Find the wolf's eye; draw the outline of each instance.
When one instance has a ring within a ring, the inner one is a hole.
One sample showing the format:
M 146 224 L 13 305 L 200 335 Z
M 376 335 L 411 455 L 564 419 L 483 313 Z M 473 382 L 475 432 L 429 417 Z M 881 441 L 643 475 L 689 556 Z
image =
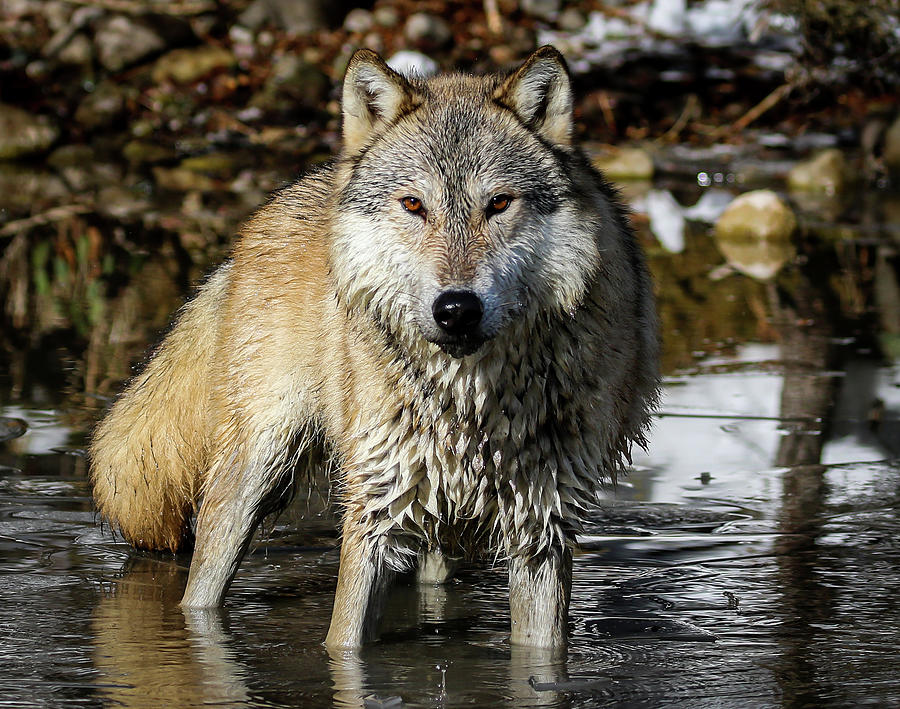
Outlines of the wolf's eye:
M 421 200 L 414 196 L 408 195 L 400 199 L 401 204 L 406 211 L 421 216 L 425 217 L 425 209 Z
M 505 211 L 513 200 L 512 196 L 505 194 L 498 194 L 491 198 L 488 204 L 486 211 L 488 216 L 491 216 Z

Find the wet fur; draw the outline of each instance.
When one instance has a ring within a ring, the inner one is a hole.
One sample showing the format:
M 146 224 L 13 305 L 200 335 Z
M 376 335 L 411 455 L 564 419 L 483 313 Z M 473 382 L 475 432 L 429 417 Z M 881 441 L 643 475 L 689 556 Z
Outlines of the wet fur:
M 344 516 L 342 560 L 328 645 L 353 647 L 375 636 L 380 605 L 394 571 L 409 569 L 418 559 L 493 551 L 509 557 L 513 642 L 552 647 L 565 645 L 573 534 L 601 486 L 621 469 L 634 442 L 642 443 L 657 390 L 657 336 L 650 280 L 616 194 L 571 142 L 571 95 L 565 65 L 555 49 L 542 48 L 511 76 L 442 76 L 426 81 L 401 78 L 365 49 L 352 59 L 344 86 L 344 148 L 338 160 L 280 191 L 243 226 L 231 259 L 200 289 L 143 373 L 132 382 L 97 429 L 91 449 L 95 498 L 100 511 L 138 548 L 178 550 L 189 536 L 191 515 L 198 508 L 195 550 L 183 606 L 220 605 L 258 522 L 288 498 L 299 468 L 329 458 L 338 472 Z M 484 302 L 484 319 L 469 342 L 449 341 L 431 316 L 431 301 L 446 288 L 472 288 Z M 483 204 L 497 192 L 514 195 L 508 210 L 488 218 Z M 405 212 L 398 201 L 413 191 L 429 209 L 424 218 Z

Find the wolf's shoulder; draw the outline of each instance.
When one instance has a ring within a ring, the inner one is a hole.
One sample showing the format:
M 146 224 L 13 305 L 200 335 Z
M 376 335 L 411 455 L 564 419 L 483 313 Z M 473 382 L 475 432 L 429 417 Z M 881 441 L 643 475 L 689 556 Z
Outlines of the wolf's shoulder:
M 327 258 L 329 238 L 334 215 L 335 193 L 334 170 L 331 163 L 315 168 L 298 179 L 274 191 L 266 202 L 242 224 L 233 248 L 233 256 L 240 272 L 248 262 L 273 268 L 283 267 L 287 272 L 297 268 L 301 262 L 311 269 Z

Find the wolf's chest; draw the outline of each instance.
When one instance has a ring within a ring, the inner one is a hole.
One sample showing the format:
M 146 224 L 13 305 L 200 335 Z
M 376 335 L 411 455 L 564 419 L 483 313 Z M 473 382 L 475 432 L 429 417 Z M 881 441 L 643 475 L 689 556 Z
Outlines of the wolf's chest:
M 472 544 L 474 540 L 501 542 L 504 547 L 545 545 L 560 537 L 563 521 L 571 515 L 571 503 L 592 497 L 601 464 L 598 448 L 575 434 L 547 408 L 555 397 L 548 394 L 544 377 L 516 369 L 511 376 L 491 376 L 492 372 L 440 372 L 426 397 L 418 384 L 408 380 L 384 406 L 378 425 L 360 426 L 352 466 L 357 473 L 348 490 L 369 529 L 376 535 L 408 536 L 432 546 L 455 546 Z

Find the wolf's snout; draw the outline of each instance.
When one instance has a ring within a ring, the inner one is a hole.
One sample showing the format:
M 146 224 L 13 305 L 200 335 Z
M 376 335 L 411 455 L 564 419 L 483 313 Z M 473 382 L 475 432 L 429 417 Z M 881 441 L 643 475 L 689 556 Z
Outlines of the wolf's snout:
M 484 311 L 483 305 L 480 299 L 474 292 L 467 290 L 450 290 L 439 294 L 432 304 L 432 311 L 434 319 L 443 332 L 454 337 L 462 337 L 473 334 L 481 321 Z

